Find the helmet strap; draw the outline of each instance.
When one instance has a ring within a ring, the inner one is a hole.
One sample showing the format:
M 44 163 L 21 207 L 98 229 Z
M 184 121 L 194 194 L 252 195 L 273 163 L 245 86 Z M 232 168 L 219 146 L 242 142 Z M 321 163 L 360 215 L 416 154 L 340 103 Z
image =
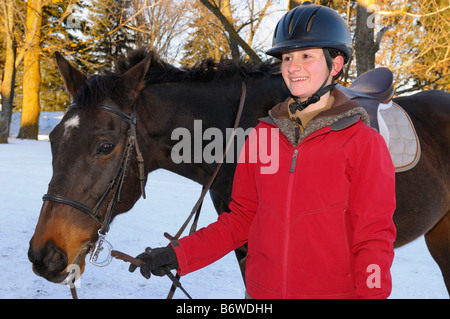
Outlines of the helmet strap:
M 293 115 L 295 113 L 297 109 L 302 110 L 306 109 L 305 108 L 311 104 L 318 102 L 322 96 L 333 88 L 338 83 L 333 83 L 329 85 L 325 86 L 327 82 L 329 77 L 327 77 L 327 78 L 323 83 L 321 87 L 310 97 L 305 101 L 300 101 L 299 102 L 298 97 L 291 95 L 294 100 L 294 102 L 289 105 L 290 110 Z

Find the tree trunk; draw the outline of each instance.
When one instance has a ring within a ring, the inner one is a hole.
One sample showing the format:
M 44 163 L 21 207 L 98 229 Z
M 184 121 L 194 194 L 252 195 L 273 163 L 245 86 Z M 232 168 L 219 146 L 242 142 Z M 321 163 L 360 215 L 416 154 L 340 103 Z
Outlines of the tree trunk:
M 0 93 L 2 97 L 2 111 L 0 114 L 0 143 L 8 143 L 12 114 L 14 95 L 16 69 L 15 65 L 16 49 L 16 43 L 14 35 L 14 4 L 12 0 L 9 0 L 2 3 L 2 10 L 4 15 L 6 42 L 6 53 L 5 66 L 3 72 L 3 76 Z
M 375 67 L 375 53 L 376 53 L 374 37 L 374 29 L 373 25 L 369 26 L 367 22 L 369 17 L 372 13 L 364 6 L 358 5 L 357 8 L 356 31 L 355 32 L 355 52 L 357 68 L 357 76 L 359 76 Z
M 300 5 L 305 1 L 302 0 L 289 0 L 288 10 L 291 10 L 296 7 Z
M 40 83 L 41 79 L 40 74 L 40 42 L 42 15 L 42 0 L 28 0 L 27 15 L 25 45 L 27 46 L 24 58 L 23 91 L 23 103 L 22 110 L 21 125 L 18 138 L 27 139 L 38 139 L 39 117 L 40 110 L 39 95 Z
M 232 15 L 231 8 L 230 0 L 224 0 L 223 3 L 221 12 L 222 11 L 224 16 L 233 27 L 233 29 L 235 29 L 234 24 L 234 20 Z M 240 60 L 240 56 L 238 44 L 231 35 L 228 36 L 228 40 L 232 56 L 232 59 L 236 60 Z

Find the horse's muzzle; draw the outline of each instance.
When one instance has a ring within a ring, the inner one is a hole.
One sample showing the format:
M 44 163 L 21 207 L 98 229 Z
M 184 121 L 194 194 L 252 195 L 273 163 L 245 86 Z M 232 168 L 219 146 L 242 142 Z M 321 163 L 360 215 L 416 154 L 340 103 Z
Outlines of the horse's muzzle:
M 51 282 L 60 283 L 64 281 L 68 275 L 68 273 L 64 271 L 68 264 L 68 258 L 66 253 L 61 249 L 51 242 L 47 243 L 44 247 L 37 249 L 33 249 L 32 243 L 30 240 L 30 246 L 28 252 L 28 259 L 32 262 L 33 266 L 33 270 L 36 275 L 43 277 Z

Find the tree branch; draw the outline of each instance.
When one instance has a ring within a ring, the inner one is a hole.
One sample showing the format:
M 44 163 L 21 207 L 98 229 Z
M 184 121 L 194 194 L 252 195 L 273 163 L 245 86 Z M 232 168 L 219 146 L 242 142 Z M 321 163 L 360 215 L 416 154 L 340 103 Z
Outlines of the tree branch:
M 239 35 L 231 24 L 222 13 L 217 6 L 213 4 L 208 0 L 199 0 L 202 4 L 218 18 L 231 38 L 241 47 L 250 58 L 252 60 L 257 61 L 261 61 L 260 57 L 256 54 L 253 50 Z
M 444 11 L 448 9 L 450 9 L 450 5 L 448 6 L 433 12 L 426 14 L 415 14 L 404 11 L 403 9 L 394 11 L 380 11 L 376 12 L 376 14 L 388 16 L 391 15 L 405 15 L 417 18 L 426 17 L 434 15 Z

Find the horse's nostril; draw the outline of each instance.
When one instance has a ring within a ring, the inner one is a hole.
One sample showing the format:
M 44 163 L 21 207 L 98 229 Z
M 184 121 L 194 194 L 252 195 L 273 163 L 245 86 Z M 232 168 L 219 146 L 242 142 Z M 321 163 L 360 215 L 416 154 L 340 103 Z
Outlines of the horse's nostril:
M 59 252 L 53 251 L 49 251 L 44 260 L 44 264 L 49 272 L 59 272 L 59 270 L 62 270 L 66 267 L 62 267 L 64 263 L 63 257 Z
M 34 250 L 30 242 L 30 247 L 28 251 L 28 258 L 33 264 L 36 270 L 40 272 L 61 273 L 66 267 L 68 262 L 68 258 L 66 253 L 61 249 L 53 243 L 49 243 L 41 249 Z
M 48 244 L 47 249 L 44 260 L 43 262 L 48 271 L 58 273 L 58 272 L 62 272 L 66 267 L 68 262 L 67 254 L 62 250 L 60 248 L 53 244 Z

